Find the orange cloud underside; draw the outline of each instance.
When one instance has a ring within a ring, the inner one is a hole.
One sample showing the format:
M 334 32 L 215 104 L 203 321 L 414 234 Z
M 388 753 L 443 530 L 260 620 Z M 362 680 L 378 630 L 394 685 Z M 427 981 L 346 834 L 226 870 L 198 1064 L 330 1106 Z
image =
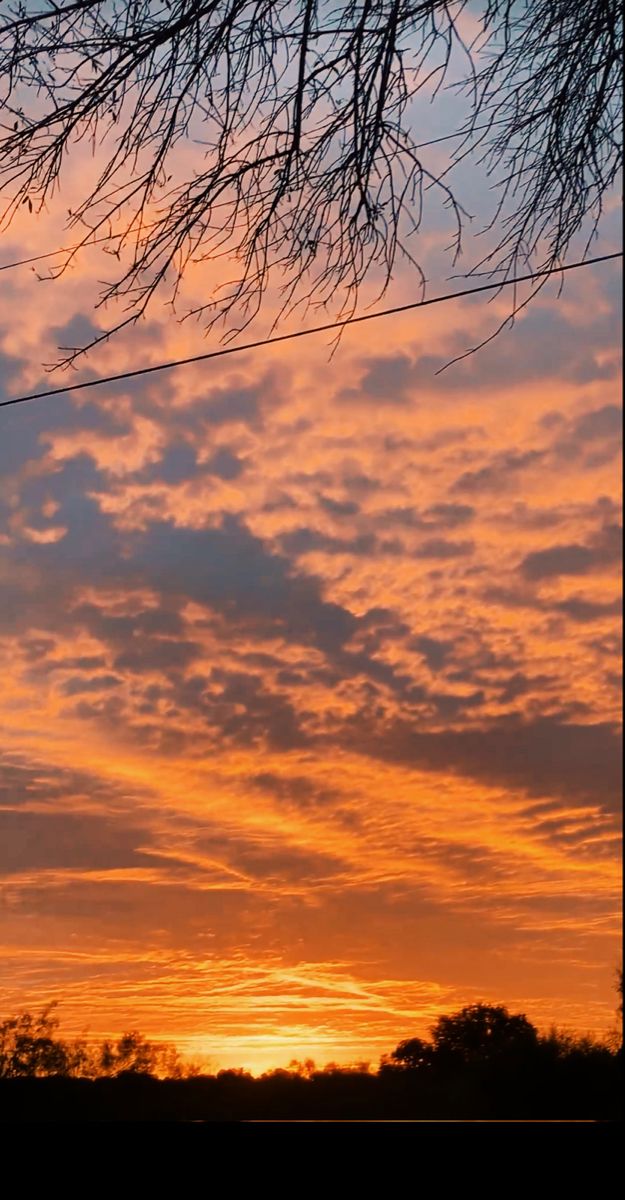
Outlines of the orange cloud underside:
M 618 689 L 618 345 L 612 267 L 568 283 L 563 301 L 546 290 L 512 330 L 478 355 L 436 377 L 436 367 L 493 325 L 494 311 L 470 302 L 347 332 L 333 360 L 319 339 L 5 413 L 0 579 L 8 597 L 1 626 L 3 758 L 3 1009 L 59 998 L 65 1028 L 102 1034 L 136 1026 L 214 1064 L 263 1068 L 310 1056 L 320 1062 L 374 1060 L 404 1036 L 425 1031 L 438 1014 L 478 997 L 508 1003 L 537 1021 L 602 1033 L 614 1022 L 613 974 L 619 954 Z M 55 286 L 54 322 L 31 278 L 10 276 L 11 304 L 32 305 L 33 329 L 3 328 L 7 395 L 37 384 L 33 364 L 86 305 L 98 272 L 91 261 Z M 156 319 L 98 354 L 98 371 L 198 352 L 197 334 Z

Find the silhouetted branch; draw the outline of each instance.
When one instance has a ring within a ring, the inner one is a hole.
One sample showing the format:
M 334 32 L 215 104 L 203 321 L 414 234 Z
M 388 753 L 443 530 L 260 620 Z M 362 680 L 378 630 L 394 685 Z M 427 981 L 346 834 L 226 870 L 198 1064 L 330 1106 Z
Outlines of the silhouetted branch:
M 434 189 L 454 216 L 454 255 L 458 255 L 466 212 L 443 173 L 428 169 L 410 123 L 409 107 L 417 94 L 431 95 L 445 84 L 455 48 L 467 62 L 464 88 L 470 111 L 449 169 L 473 153 L 499 195 L 490 228 L 496 239 L 476 268 L 510 273 L 535 255 L 542 267 L 561 264 L 572 239 L 589 219 L 591 238 L 621 163 L 619 64 L 622 40 L 617 0 L 485 0 L 479 39 L 465 46 L 460 25 L 466 0 L 343 0 L 74 0 L 45 7 L 31 0 L 9 4 L 0 32 L 1 105 L 0 180 L 6 225 L 24 203 L 39 212 L 58 184 L 67 153 L 74 144 L 88 141 L 101 168 L 95 184 L 80 195 L 68 223 L 81 231 L 80 246 L 106 236 L 121 271 L 104 289 L 100 303 L 123 298 L 127 312 L 102 338 L 136 320 L 164 284 L 173 304 L 187 264 L 226 258 L 235 263 L 234 278 L 218 284 L 194 312 L 210 325 L 223 319 L 234 336 L 256 316 L 274 273 L 280 277 L 281 316 L 300 307 L 333 305 L 340 317 L 354 311 L 364 279 L 375 269 L 383 293 L 402 254 L 420 271 L 408 238 L 421 228 L 424 192 Z M 173 155 L 190 138 L 198 146 L 196 167 L 183 166 Z

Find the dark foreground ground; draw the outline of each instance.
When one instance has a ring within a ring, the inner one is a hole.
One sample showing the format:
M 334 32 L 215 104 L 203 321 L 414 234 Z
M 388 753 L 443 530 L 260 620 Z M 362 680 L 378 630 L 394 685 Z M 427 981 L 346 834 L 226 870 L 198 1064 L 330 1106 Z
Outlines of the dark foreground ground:
M 180 1122 L 420 1120 L 425 1121 L 618 1121 L 622 1119 L 620 1061 L 614 1057 L 600 1064 L 558 1063 L 549 1073 L 466 1069 L 435 1077 L 412 1071 L 395 1071 L 373 1075 L 355 1072 L 326 1072 L 307 1078 L 284 1074 L 257 1079 L 233 1072 L 176 1080 L 161 1080 L 138 1073 L 92 1080 L 53 1077 L 0 1079 L 0 1122 L 119 1121 Z

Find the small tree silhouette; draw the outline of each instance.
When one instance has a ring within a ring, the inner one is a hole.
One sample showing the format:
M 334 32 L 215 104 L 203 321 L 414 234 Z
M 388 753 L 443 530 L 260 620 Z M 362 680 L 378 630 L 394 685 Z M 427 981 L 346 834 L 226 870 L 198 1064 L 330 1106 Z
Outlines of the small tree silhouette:
M 113 1076 L 126 1075 L 164 1075 L 170 1078 L 179 1077 L 184 1073 L 176 1049 L 170 1045 L 150 1042 L 138 1031 L 126 1032 L 114 1045 L 107 1039 L 100 1047 L 96 1074 Z
M 5 1020 L 0 1026 L 0 1078 L 32 1077 L 55 1074 L 63 1075 L 68 1073 L 71 1057 L 66 1044 L 57 1038 L 58 1019 L 52 1015 L 56 1006 L 52 1002 L 37 1015 L 26 1012 Z
M 433 1046 L 420 1038 L 416 1037 L 401 1042 L 390 1055 L 390 1064 L 414 1070 L 421 1069 L 431 1066 L 433 1061 Z

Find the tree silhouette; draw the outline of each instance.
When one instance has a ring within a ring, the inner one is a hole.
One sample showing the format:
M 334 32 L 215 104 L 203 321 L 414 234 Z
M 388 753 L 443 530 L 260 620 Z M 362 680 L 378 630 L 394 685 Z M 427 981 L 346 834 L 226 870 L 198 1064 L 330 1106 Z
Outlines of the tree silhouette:
M 432 1030 L 432 1038 L 436 1053 L 457 1056 L 465 1062 L 488 1061 L 510 1055 L 527 1054 L 538 1045 L 537 1031 L 524 1015 L 511 1015 L 505 1006 L 493 1006 L 479 1003 L 465 1007 L 457 1013 L 450 1016 L 441 1016 Z
M 416 1037 L 401 1042 L 389 1057 L 390 1065 L 397 1065 L 414 1070 L 425 1068 L 432 1065 L 433 1057 L 433 1050 L 432 1045 Z
M 177 1078 L 184 1074 L 177 1051 L 171 1045 L 149 1042 L 138 1030 L 124 1033 L 115 1044 L 106 1039 L 96 1052 L 93 1074 L 116 1077 L 122 1075 L 159 1075 L 171 1078 Z
M 616 989 L 618 997 L 618 1003 L 616 1011 L 617 1015 L 617 1025 L 614 1034 L 614 1040 L 616 1047 L 622 1051 L 623 1037 L 623 970 L 621 964 L 616 971 Z
M 38 1015 L 25 1012 L 6 1020 L 0 1024 L 0 1078 L 31 1077 L 52 1074 L 69 1074 L 72 1063 L 72 1057 L 66 1044 L 57 1037 L 58 1019 L 52 1015 L 56 1005 L 50 1004 Z
M 89 1045 L 85 1039 L 64 1040 L 58 1037 L 59 1020 L 53 1014 L 57 1003 L 51 1003 L 37 1015 L 27 1012 L 23 1012 L 0 1023 L 0 1079 L 29 1078 L 48 1076 L 79 1077 L 114 1077 L 122 1075 L 159 1075 L 170 1078 L 179 1078 L 184 1072 L 177 1051 L 171 1045 L 150 1042 L 137 1031 L 126 1033 L 114 1043 L 109 1040 Z
M 152 1074 L 156 1072 L 158 1060 L 158 1049 L 152 1045 L 136 1030 L 122 1035 L 114 1047 L 110 1042 L 105 1041 L 102 1046 L 100 1063 L 104 1073 L 116 1075 L 125 1072 L 133 1074 Z
M 85 184 L 69 217 L 79 246 L 100 237 L 119 262 L 118 277 L 106 286 L 100 302 L 123 297 L 126 313 L 107 333 L 137 319 L 161 285 L 169 286 L 172 301 L 189 261 L 234 259 L 233 278 L 216 285 L 197 311 L 209 325 L 223 317 L 235 330 L 254 318 L 274 272 L 280 278 L 282 313 L 304 305 L 333 305 L 341 317 L 355 309 L 361 284 L 374 269 L 384 291 L 400 255 L 407 257 L 424 283 L 412 235 L 421 227 L 425 192 L 437 193 L 454 218 L 453 250 L 458 253 L 466 215 L 449 171 L 473 153 L 490 185 L 498 189 L 496 236 L 475 268 L 513 276 L 521 260 L 543 268 L 561 264 L 574 237 L 583 227 L 592 235 L 620 166 L 621 21 L 617 0 L 485 0 L 463 25 L 464 0 L 121 0 L 16 0 L 6 5 L 0 31 L 1 102 L 0 175 L 7 223 L 22 205 L 38 212 L 59 183 L 68 150 L 82 139 L 98 151 L 96 183 Z M 414 98 L 438 93 L 463 59 L 463 119 L 446 169 L 435 165 L 413 124 Z M 192 165 L 184 154 L 191 138 L 196 142 Z

